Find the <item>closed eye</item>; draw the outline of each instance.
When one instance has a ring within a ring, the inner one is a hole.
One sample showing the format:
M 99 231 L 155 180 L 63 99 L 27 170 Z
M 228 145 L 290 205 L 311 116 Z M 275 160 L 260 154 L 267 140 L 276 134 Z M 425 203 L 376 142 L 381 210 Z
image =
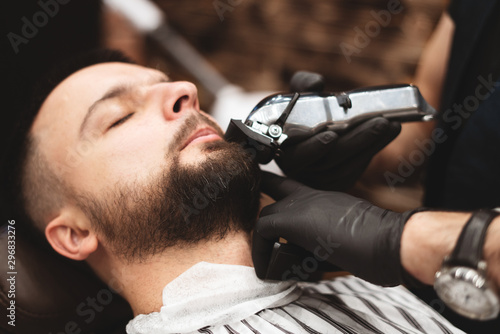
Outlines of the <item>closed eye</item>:
M 108 129 L 108 130 L 120 125 L 127 121 L 134 113 L 130 113 L 125 116 L 119 119 L 115 122 L 110 125 Z

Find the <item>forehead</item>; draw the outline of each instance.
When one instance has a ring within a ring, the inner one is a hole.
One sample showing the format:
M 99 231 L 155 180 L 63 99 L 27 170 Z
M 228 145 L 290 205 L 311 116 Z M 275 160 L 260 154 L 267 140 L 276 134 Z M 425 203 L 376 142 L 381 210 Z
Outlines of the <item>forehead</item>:
M 84 68 L 74 73 L 60 83 L 48 96 L 41 107 L 33 124 L 31 132 L 34 137 L 38 138 L 45 148 L 47 154 L 48 147 L 57 150 L 57 146 L 63 142 L 70 143 L 76 140 L 77 131 L 89 107 L 112 87 L 121 84 L 131 84 L 145 82 L 155 77 L 164 76 L 162 72 L 137 65 L 122 63 L 103 63 Z

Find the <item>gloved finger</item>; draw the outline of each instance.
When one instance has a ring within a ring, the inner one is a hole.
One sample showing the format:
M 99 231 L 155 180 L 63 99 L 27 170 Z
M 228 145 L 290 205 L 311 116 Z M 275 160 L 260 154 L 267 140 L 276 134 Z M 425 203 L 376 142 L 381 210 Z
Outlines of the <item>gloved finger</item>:
M 274 244 L 277 239 L 272 238 L 270 239 L 265 238 L 261 235 L 255 230 L 254 230 L 252 238 L 252 257 L 255 270 L 258 277 L 262 279 L 266 277 L 267 270 L 271 257 L 273 249 Z
M 342 191 L 347 189 L 354 185 L 366 168 L 371 160 L 372 155 L 368 157 L 365 153 L 362 153 L 345 162 L 341 166 L 337 166 L 328 170 L 312 171 L 309 173 L 300 175 L 297 180 L 313 188 L 323 190 L 330 190 Z
M 267 194 L 275 200 L 278 201 L 284 198 L 299 188 L 305 186 L 300 183 L 291 179 L 282 177 L 272 173 L 266 172 L 262 172 L 261 189 L 263 192 Z
M 291 92 L 321 92 L 324 88 L 324 80 L 323 76 L 319 74 L 314 72 L 302 71 L 297 71 L 292 77 L 290 81 L 290 88 Z
M 357 155 L 350 158 L 347 164 L 350 166 L 360 167 L 365 166 L 362 169 L 368 165 L 373 157 L 392 141 L 399 133 L 401 129 L 400 123 L 395 122 L 391 122 L 389 127 L 387 131 L 369 146 L 364 150 Z
M 389 122 L 386 118 L 379 117 L 367 121 L 337 139 L 335 146 L 333 149 L 335 153 L 324 158 L 325 159 L 310 170 L 317 171 L 327 170 L 336 165 L 339 165 L 355 156 L 364 155 L 372 156 L 396 137 L 401 132 L 401 125 L 396 122 Z
M 372 135 L 360 134 L 367 140 L 363 143 L 361 143 L 356 147 L 353 146 L 356 145 L 355 140 L 350 140 L 340 137 L 337 144 L 339 146 L 335 157 L 326 156 L 309 168 L 309 171 L 316 172 L 330 171 L 334 167 L 338 165 L 341 169 L 343 164 L 348 169 L 352 167 L 357 167 L 357 164 L 363 162 L 369 162 L 373 156 L 381 150 L 395 138 L 399 134 L 401 127 L 400 123 L 396 122 L 390 122 L 387 126 L 387 131 L 379 135 L 374 137 Z M 352 154 L 344 152 L 351 150 Z M 340 146 L 342 146 L 342 150 L 340 150 Z M 370 135 L 373 138 L 369 138 Z M 333 162 L 328 160 L 334 160 Z
M 392 140 L 390 140 L 377 142 L 364 151 L 356 155 L 336 166 L 327 169 L 328 162 L 319 161 L 316 168 L 310 168 L 309 173 L 305 173 L 297 177 L 298 181 L 316 189 L 327 190 L 335 190 L 340 191 L 345 190 L 353 186 L 368 166 L 373 157 Z
M 333 149 L 338 136 L 335 132 L 327 130 L 317 134 L 310 138 L 304 141 L 283 149 L 283 154 L 279 157 L 276 158 L 278 165 L 291 175 L 298 171 L 302 170 L 306 167 L 321 159 Z

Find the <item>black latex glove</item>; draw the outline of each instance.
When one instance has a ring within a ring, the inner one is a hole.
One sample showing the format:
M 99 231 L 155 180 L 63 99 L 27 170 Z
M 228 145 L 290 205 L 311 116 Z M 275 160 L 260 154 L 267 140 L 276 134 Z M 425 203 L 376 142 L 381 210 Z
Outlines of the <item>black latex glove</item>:
M 253 233 L 252 257 L 257 275 L 261 278 L 265 277 L 274 242 L 280 237 L 309 251 L 318 262 L 326 261 L 372 283 L 385 286 L 391 286 L 413 281 L 411 277 L 402 267 L 400 261 L 400 240 L 405 223 L 413 212 L 397 213 L 377 207 L 364 200 L 342 193 L 314 190 L 291 179 L 287 179 L 268 173 L 263 173 L 262 190 L 278 201 L 265 207 L 262 211 Z
M 401 126 L 399 122 L 389 122 L 386 118 L 379 117 L 367 121 L 346 132 L 341 134 L 331 131 L 324 131 L 302 142 L 287 146 L 285 142 L 281 148 L 282 152 L 275 160 L 286 175 L 317 189 L 330 190 L 344 190 L 353 185 L 367 167 L 373 156 L 395 138 L 401 132 Z M 297 72 L 291 80 L 291 89 L 295 92 L 313 91 L 317 92 L 323 89 L 323 80 L 321 76 L 315 73 L 307 72 Z

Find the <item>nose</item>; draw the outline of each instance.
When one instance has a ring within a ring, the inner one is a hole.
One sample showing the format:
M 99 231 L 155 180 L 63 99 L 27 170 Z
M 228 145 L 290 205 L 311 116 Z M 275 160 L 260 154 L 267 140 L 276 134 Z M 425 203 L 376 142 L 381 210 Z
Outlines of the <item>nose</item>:
M 199 103 L 197 93 L 197 89 L 195 85 L 189 82 L 183 81 L 178 81 L 176 82 L 172 82 L 162 83 L 155 85 L 151 92 L 157 98 L 153 99 L 160 103 L 162 112 L 165 119 L 169 121 L 177 119 L 183 116 L 188 110 L 199 112 Z

